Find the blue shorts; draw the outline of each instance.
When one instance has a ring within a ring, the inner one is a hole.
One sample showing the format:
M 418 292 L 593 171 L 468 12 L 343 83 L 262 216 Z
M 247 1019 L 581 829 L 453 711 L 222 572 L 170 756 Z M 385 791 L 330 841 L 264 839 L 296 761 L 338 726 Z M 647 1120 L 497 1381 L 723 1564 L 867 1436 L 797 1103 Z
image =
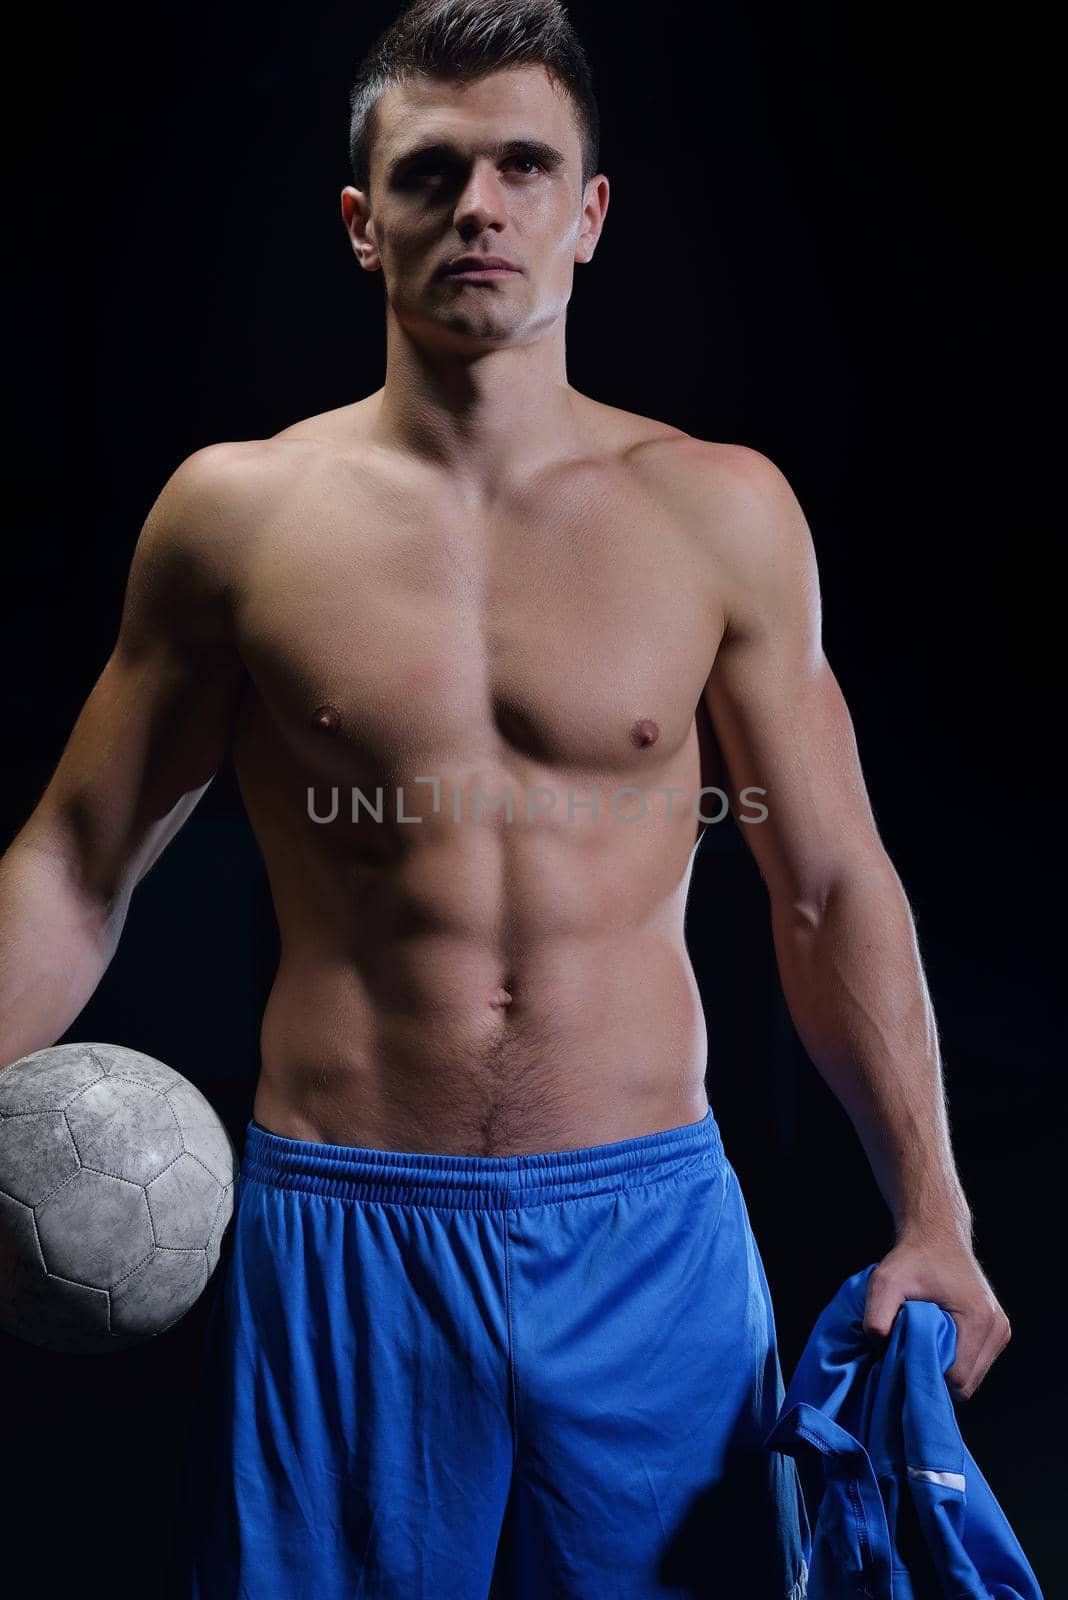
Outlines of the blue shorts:
M 248 1123 L 231 1242 L 206 1325 L 203 1364 L 180 1501 L 176 1592 L 189 1600 L 638 1600 L 698 1596 L 716 1600 L 804 1600 L 811 1542 L 795 1461 L 762 1445 L 784 1399 L 771 1299 L 743 1197 L 710 1108 L 702 1121 L 620 1142 L 505 1158 L 406 1152 L 298 1141 Z

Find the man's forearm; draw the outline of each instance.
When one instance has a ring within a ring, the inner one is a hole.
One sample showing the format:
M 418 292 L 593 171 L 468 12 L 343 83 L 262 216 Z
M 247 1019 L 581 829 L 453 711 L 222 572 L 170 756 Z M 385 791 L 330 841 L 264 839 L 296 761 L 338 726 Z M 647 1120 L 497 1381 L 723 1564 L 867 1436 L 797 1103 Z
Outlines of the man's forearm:
M 783 992 L 797 1031 L 810 1058 L 851 1117 L 899 1233 L 951 1230 L 971 1244 L 971 1217 L 952 1154 L 936 1022 L 923 970 L 914 921 L 900 880 L 885 853 L 838 877 L 819 911 L 772 903 L 772 927 Z
M 125 907 L 109 914 L 105 906 L 80 890 L 62 852 L 25 828 L 0 859 L 0 1071 L 24 1055 L 53 1044 L 66 1032 L 95 991 L 113 955 L 125 920 Z

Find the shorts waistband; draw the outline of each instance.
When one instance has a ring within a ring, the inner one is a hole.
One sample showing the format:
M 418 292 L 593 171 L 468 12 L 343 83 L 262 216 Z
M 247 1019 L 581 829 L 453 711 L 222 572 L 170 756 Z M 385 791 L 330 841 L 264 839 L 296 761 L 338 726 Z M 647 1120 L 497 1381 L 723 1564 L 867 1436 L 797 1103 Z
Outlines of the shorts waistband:
M 376 1200 L 462 1209 L 508 1209 L 591 1195 L 623 1191 L 671 1177 L 701 1159 L 718 1166 L 726 1160 L 720 1132 L 710 1105 L 704 1117 L 697 1122 L 616 1142 L 556 1151 L 492 1157 L 400 1151 L 298 1140 L 273 1133 L 249 1119 L 241 1168 L 241 1180 L 340 1199 Z

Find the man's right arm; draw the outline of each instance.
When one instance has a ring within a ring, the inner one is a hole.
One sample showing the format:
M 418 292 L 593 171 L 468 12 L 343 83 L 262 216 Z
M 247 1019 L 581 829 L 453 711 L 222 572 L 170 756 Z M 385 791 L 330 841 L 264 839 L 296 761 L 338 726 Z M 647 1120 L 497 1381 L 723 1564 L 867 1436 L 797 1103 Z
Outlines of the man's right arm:
M 65 1033 L 92 996 L 118 945 L 133 890 L 193 810 L 222 762 L 245 677 L 231 626 L 239 546 L 249 510 L 241 482 L 247 481 L 248 444 L 208 446 L 186 458 L 171 476 L 148 514 L 132 556 L 117 641 L 71 732 L 55 771 L 31 815 L 0 860 L 0 1070 L 28 1053 L 49 1046 Z

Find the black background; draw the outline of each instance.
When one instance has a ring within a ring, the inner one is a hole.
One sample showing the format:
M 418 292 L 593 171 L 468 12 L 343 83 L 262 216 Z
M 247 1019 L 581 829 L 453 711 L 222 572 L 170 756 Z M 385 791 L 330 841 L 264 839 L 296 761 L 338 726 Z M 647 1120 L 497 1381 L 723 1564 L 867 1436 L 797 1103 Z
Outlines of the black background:
M 823 586 L 826 651 L 850 704 L 880 833 L 910 896 L 941 1031 L 957 1157 L 976 1221 L 977 1253 L 1013 1323 L 1014 1339 L 957 1420 L 1050 1596 L 1066 1572 L 1052 1410 L 1064 1387 L 1052 1294 L 1064 1125 L 1056 1003 L 1060 810 L 1058 786 L 1061 501 L 1046 373 L 1055 368 L 1047 221 L 1055 181 L 1049 156 L 1050 44 L 1024 9 L 982 23 L 970 7 L 658 5 L 631 14 L 603 1 L 569 7 L 594 62 L 612 202 L 594 263 L 577 271 L 568 327 L 569 381 L 598 399 L 769 454 L 790 479 L 812 526 Z M 347 91 L 354 65 L 393 7 L 192 3 L 141 11 L 41 12 L 8 72 L 24 92 L 9 147 L 19 158 L 8 198 L 17 281 L 7 320 L 14 395 L 3 613 L 4 846 L 32 810 L 114 641 L 132 546 L 152 499 L 182 457 L 213 440 L 258 437 L 379 387 L 385 354 L 380 284 L 358 272 L 341 225 L 338 196 L 347 174 Z M 848 1120 L 801 1050 L 779 993 L 763 887 L 736 831 L 708 830 L 694 872 L 687 932 L 710 1023 L 709 1093 L 744 1190 L 772 1286 L 787 1377 L 817 1314 L 845 1278 L 890 1248 L 890 1221 Z M 40 1593 L 92 1570 L 118 1595 L 157 1595 L 208 1296 L 174 1330 L 120 1358 L 63 1358 L 0 1335 L 4 1556 L 35 1564 Z M 68 1038 L 117 1040 L 165 1059 L 210 1095 L 240 1148 L 257 1072 L 259 1020 L 278 951 L 261 861 L 228 765 L 135 896 L 119 952 Z

